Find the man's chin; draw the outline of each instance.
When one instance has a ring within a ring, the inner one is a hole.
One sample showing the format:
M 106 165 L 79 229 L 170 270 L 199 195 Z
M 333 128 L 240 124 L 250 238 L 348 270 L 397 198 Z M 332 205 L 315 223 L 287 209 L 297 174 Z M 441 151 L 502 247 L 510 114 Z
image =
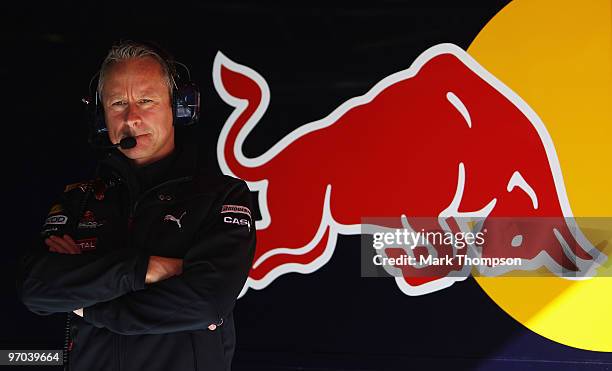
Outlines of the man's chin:
M 145 151 L 141 148 L 135 147 L 128 149 L 120 149 L 120 150 L 123 154 L 125 156 L 129 159 L 135 161 L 146 160 L 146 159 L 151 156 Z
M 161 155 L 158 153 L 153 154 L 148 151 L 139 151 L 135 148 L 125 150 L 121 150 L 122 153 L 136 165 L 139 166 L 147 165 L 151 163 L 155 162 L 161 159 L 166 156 Z

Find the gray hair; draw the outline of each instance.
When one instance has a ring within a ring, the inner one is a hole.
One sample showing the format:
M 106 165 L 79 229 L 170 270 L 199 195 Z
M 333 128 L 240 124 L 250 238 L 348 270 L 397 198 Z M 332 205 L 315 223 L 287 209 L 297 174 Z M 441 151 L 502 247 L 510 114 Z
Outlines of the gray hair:
M 148 57 L 153 57 L 160 65 L 169 90 L 170 96 L 172 98 L 173 87 L 176 87 L 174 63 L 168 56 L 162 55 L 163 51 L 147 44 L 130 41 L 122 41 L 119 44 L 112 46 L 104 60 L 99 71 L 97 90 L 98 96 L 101 98 L 105 75 L 109 67 L 115 63 L 130 59 Z

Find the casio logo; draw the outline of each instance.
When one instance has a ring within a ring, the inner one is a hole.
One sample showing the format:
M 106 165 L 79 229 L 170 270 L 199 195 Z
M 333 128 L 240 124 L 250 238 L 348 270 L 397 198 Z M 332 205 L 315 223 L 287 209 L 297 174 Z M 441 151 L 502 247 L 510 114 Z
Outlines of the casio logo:
M 246 225 L 250 232 L 250 221 L 247 219 L 235 218 L 230 216 L 226 216 L 225 218 L 224 216 L 224 222 L 229 224 Z

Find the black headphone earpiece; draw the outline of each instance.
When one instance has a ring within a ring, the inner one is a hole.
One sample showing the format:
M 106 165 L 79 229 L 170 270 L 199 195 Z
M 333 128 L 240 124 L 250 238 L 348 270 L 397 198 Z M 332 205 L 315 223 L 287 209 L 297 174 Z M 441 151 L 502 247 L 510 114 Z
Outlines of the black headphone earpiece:
M 172 97 L 172 106 L 174 122 L 174 126 L 179 127 L 183 127 L 193 125 L 199 121 L 200 107 L 200 91 L 196 84 L 192 82 L 189 70 L 185 65 L 179 62 L 172 62 L 175 66 L 178 65 L 185 69 L 187 74 L 187 78 L 184 82 L 176 71 L 172 79 L 174 84 L 174 87 Z
M 199 121 L 200 111 L 200 91 L 196 84 L 192 82 L 189 69 L 183 64 L 172 59 L 169 54 L 154 43 L 146 42 L 140 42 L 139 44 L 145 45 L 157 53 L 166 64 L 169 70 L 172 87 L 172 101 L 173 125 L 176 127 L 184 127 L 194 125 Z M 107 130 L 104 115 L 103 105 L 97 90 L 99 71 L 91 78 L 89 86 L 90 98 L 85 98 L 81 100 L 86 103 L 90 112 L 91 134 L 89 140 L 90 144 L 97 146 L 103 146 L 108 145 Z M 177 66 L 180 66 L 186 73 L 186 80 L 178 73 Z

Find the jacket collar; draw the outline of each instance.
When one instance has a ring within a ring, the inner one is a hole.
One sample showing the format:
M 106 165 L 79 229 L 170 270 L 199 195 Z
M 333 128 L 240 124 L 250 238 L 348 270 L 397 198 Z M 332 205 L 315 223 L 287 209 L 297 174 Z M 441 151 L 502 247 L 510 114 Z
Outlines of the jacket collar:
M 99 175 L 104 178 L 110 178 L 117 182 L 127 184 L 131 194 L 136 195 L 141 193 L 139 183 L 136 174 L 134 166 L 127 157 L 117 150 L 113 150 L 107 154 L 100 162 L 99 169 Z M 175 136 L 176 144 L 174 155 L 174 159 L 170 165 L 166 175 L 165 174 L 162 181 L 168 181 L 198 174 L 198 163 L 197 148 L 194 142 L 180 136 Z

